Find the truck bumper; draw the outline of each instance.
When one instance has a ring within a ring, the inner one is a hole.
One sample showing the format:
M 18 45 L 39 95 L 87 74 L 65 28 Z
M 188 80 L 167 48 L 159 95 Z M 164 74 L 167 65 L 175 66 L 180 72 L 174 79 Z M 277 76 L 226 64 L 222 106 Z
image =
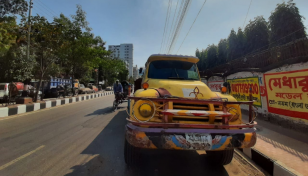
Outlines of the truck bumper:
M 238 148 L 249 148 L 254 146 L 256 142 L 256 132 L 255 128 L 239 129 L 229 130 L 231 129 L 200 129 L 170 128 L 166 129 L 162 128 L 145 128 L 133 125 L 129 122 L 126 126 L 126 139 L 129 143 L 135 147 L 141 148 L 154 149 L 166 149 L 189 150 L 222 150 Z

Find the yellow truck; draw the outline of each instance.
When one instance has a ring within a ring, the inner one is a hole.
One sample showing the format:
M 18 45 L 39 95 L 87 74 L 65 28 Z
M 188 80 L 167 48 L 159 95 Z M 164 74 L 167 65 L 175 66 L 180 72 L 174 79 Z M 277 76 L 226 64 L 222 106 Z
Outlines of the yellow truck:
M 221 92 L 213 92 L 201 81 L 197 66 L 198 58 L 192 56 L 172 55 L 164 55 L 156 54 L 150 56 L 146 63 L 146 68 L 142 80 L 142 89 L 136 90 L 134 94 L 129 97 L 129 102 L 127 123 L 125 133 L 125 144 L 124 153 L 126 165 L 133 165 L 139 162 L 140 149 L 193 150 L 205 150 L 212 160 L 218 164 L 226 165 L 231 162 L 235 148 L 249 148 L 254 146 L 256 142 L 256 132 L 252 109 L 253 101 L 237 102 L 235 98 L 227 94 L 227 87 L 222 87 Z M 243 123 L 240 105 L 246 103 L 249 107 L 249 123 Z

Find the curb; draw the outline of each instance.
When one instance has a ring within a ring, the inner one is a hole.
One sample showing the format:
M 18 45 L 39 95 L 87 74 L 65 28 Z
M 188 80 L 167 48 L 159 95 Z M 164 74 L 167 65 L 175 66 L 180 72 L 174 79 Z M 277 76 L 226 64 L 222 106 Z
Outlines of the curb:
M 22 104 L 16 107 L 10 107 L 12 108 L 6 107 L 4 107 L 0 108 L 0 118 L 2 117 L 13 116 L 11 115 L 21 114 L 29 112 L 36 111 L 41 109 L 45 109 L 53 107 L 82 101 L 91 99 L 105 96 L 114 94 L 111 90 L 110 92 L 98 93 L 87 95 L 82 95 L 77 97 L 73 97 L 67 98 L 62 99 L 48 100 L 44 102 L 39 103 L 27 104 Z
M 303 175 L 294 170 L 290 168 L 289 168 L 279 161 L 272 159 L 254 148 L 245 148 L 243 149 L 239 148 L 239 151 L 243 152 L 245 155 L 253 161 L 260 167 L 271 175 L 276 176 L 300 176 Z

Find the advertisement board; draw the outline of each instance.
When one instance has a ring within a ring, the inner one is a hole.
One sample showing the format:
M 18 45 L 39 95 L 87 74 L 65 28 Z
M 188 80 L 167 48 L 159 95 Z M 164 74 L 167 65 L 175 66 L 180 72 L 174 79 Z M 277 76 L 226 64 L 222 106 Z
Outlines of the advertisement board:
M 272 113 L 279 114 L 287 116 L 300 118 L 308 120 L 308 69 L 304 70 L 301 70 L 285 72 L 273 73 L 264 74 L 265 85 L 267 90 L 268 111 Z
M 222 81 L 209 81 L 208 83 L 208 87 L 213 91 L 217 92 L 221 91 L 221 87 L 222 87 L 224 82 Z
M 259 82 L 259 78 L 257 77 L 246 77 L 248 78 L 229 79 L 226 81 L 230 83 L 231 91 L 231 93 L 230 93 L 236 100 L 241 101 L 249 101 L 249 88 L 251 84 L 252 92 L 252 100 L 255 102 L 253 103 L 255 106 L 262 107 L 261 97 L 260 93 Z

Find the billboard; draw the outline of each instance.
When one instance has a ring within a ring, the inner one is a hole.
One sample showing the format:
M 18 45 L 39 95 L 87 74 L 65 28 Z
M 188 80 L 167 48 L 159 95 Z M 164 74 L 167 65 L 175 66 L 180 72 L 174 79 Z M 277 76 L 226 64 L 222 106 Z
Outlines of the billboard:
M 260 107 L 262 107 L 261 97 L 260 93 L 259 82 L 259 78 L 257 77 L 246 77 L 248 78 L 229 79 L 226 81 L 230 83 L 231 91 L 230 95 L 231 94 L 237 101 L 249 101 L 249 88 L 251 84 L 252 90 L 252 98 L 254 102 L 253 105 Z
M 217 92 L 221 91 L 221 87 L 222 87 L 224 82 L 222 81 L 209 81 L 208 83 L 208 87 L 213 91 Z
M 300 118 L 308 120 L 308 69 L 304 70 L 301 70 L 285 72 L 273 73 L 264 74 L 265 85 L 267 90 L 268 111 L 272 113 L 279 114 L 287 116 Z

